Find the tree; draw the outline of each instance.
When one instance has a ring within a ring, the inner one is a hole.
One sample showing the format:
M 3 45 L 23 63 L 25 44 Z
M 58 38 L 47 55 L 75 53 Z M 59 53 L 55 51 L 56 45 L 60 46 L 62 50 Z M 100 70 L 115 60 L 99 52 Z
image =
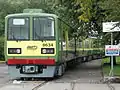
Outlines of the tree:
M 119 11 L 120 5 L 120 0 L 104 0 L 101 5 L 101 7 L 105 9 L 106 11 L 106 16 L 104 21 L 107 22 L 105 21 L 111 22 L 112 21 L 113 22 L 118 21 L 116 22 L 120 21 L 120 9 Z M 120 32 L 116 32 L 116 34 L 115 32 L 113 36 L 115 42 L 116 41 L 116 43 L 114 42 L 114 44 L 117 44 L 119 43 L 120 35 L 119 37 Z M 103 40 L 107 42 L 110 44 L 110 38 L 109 40 L 110 34 L 109 33 L 105 33 L 105 35 L 104 35 L 106 39 Z M 115 61 L 112 63 L 116 64 L 116 59 L 117 58 L 113 57 L 113 61 Z M 120 24 L 120 23 L 117 25 L 118 27 Z
M 79 5 L 78 12 L 79 10 L 79 14 L 78 18 L 80 23 L 81 21 L 82 25 L 80 27 L 82 28 L 80 29 L 79 30 L 80 33 L 82 30 L 82 34 L 83 32 L 85 33 L 87 37 L 86 38 L 93 36 L 98 37 L 101 37 L 103 35 L 102 30 L 102 23 L 105 17 L 105 10 L 101 8 L 99 2 L 100 4 L 100 0 L 75 0 L 75 2 Z M 97 32 L 98 33 L 97 36 L 95 36 L 94 32 Z

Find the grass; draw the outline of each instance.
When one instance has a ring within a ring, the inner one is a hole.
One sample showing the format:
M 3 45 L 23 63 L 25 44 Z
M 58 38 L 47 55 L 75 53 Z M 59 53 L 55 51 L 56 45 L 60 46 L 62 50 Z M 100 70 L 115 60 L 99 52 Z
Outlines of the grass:
M 110 70 L 111 69 L 110 65 L 105 65 L 104 64 L 103 69 L 104 76 L 109 76 Z M 120 76 L 120 65 L 116 65 L 115 67 L 114 65 L 114 71 L 113 69 L 114 73 L 114 76 Z
M 102 61 L 103 68 L 103 72 L 104 76 L 109 76 L 110 70 L 111 69 L 110 62 L 110 58 L 108 57 L 109 58 L 104 58 Z M 120 76 L 120 57 L 119 56 L 117 57 L 116 58 L 117 65 L 114 65 L 114 76 Z

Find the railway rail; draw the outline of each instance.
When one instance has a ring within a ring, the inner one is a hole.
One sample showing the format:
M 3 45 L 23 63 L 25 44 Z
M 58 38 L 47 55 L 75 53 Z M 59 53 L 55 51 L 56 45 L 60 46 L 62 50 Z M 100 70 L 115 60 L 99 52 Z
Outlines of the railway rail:
M 47 83 L 48 83 L 48 81 L 44 81 L 44 82 L 33 88 L 32 90 L 37 90 L 41 87 Z

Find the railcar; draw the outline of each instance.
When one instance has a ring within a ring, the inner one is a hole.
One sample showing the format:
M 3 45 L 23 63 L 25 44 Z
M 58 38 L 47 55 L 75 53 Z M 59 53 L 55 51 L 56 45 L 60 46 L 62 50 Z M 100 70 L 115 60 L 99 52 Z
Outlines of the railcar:
M 71 53 L 69 58 L 67 54 L 66 53 L 65 55 L 66 51 L 64 53 L 62 44 L 63 42 L 63 30 L 61 27 L 61 22 L 58 16 L 54 15 L 55 14 L 50 14 L 42 12 L 42 10 L 36 10 L 33 9 L 29 10 L 24 10 L 24 13 L 14 14 L 7 15 L 5 18 L 5 47 L 4 49 L 6 62 L 7 62 L 9 74 L 12 78 L 29 77 L 47 77 L 62 76 L 65 71 L 66 64 L 66 60 L 70 60 L 74 58 L 74 55 L 72 54 Z M 67 36 L 69 35 L 64 35 Z
M 40 77 L 40 78 L 44 77 L 49 77 L 60 76 L 64 74 L 67 63 L 68 62 L 72 61 L 73 62 L 77 62 L 77 58 L 81 56 L 82 55 L 78 52 L 77 54 L 77 51 L 81 51 L 82 50 L 77 50 L 76 52 L 76 47 L 72 47 L 72 49 L 71 51 L 69 47 L 68 30 L 71 28 L 58 18 L 59 17 L 54 14 L 51 14 L 45 13 L 41 10 L 35 9 L 26 9 L 25 8 L 24 13 L 12 14 L 6 16 L 5 19 L 5 46 L 4 44 L 5 59 L 7 63 L 8 67 L 8 71 L 11 78 L 27 78 L 25 77 L 35 78 Z M 64 40 L 66 44 L 64 46 Z M 82 59 L 85 61 L 87 60 Z

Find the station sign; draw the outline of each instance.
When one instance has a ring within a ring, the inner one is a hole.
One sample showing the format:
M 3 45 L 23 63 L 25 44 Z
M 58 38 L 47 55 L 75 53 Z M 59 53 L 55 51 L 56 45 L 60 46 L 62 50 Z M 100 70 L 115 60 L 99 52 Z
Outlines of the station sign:
M 117 45 L 105 45 L 105 56 L 119 56 L 119 46 Z
M 106 22 L 104 23 L 103 24 L 103 32 L 115 32 L 120 31 L 120 25 L 116 25 L 120 23 L 118 22 Z

